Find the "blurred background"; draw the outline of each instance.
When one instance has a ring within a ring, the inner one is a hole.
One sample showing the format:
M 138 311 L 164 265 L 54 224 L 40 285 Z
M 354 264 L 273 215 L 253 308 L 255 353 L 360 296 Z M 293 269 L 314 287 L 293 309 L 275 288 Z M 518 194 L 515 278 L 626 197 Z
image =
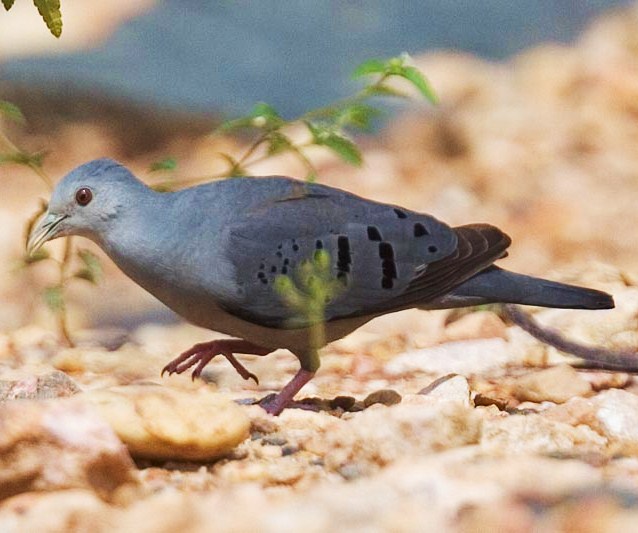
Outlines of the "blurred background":
M 324 152 L 315 155 L 320 181 L 372 198 L 431 213 L 449 223 L 494 222 L 515 239 L 504 265 L 527 273 L 549 275 L 556 269 L 576 280 L 594 261 L 611 264 L 630 274 L 638 271 L 638 149 L 638 4 L 629 1 L 541 0 L 534 2 L 509 2 L 504 0 L 264 2 L 184 0 L 114 0 L 108 3 L 62 0 L 64 30 L 61 39 L 52 38 L 31 3 L 19 0 L 9 13 L 0 10 L 0 98 L 18 105 L 26 117 L 26 126 L 3 122 L 0 127 L 20 148 L 48 153 L 43 167 L 56 181 L 73 167 L 93 158 L 107 156 L 121 160 L 146 180 L 150 163 L 170 156 L 177 160 L 176 178 L 211 175 L 224 167 L 219 151 L 240 153 L 244 139 L 211 138 L 210 133 L 221 119 L 248 112 L 257 101 L 271 102 L 287 119 L 352 93 L 359 86 L 349 75 L 359 63 L 372 57 L 389 57 L 408 51 L 441 98 L 437 108 L 422 102 L 390 106 L 391 112 L 375 132 L 357 138 L 365 155 L 362 168 L 353 168 Z M 18 268 L 23 251 L 25 224 L 49 191 L 27 168 L 0 164 L 3 200 L 0 204 L 0 293 L 6 305 L 0 308 L 0 328 L 4 330 L 51 318 L 40 304 L 39 288 L 55 282 L 55 268 L 44 264 L 28 270 Z M 148 320 L 172 320 L 170 313 L 126 279 L 105 259 L 105 276 L 100 288 L 76 283 L 70 290 L 71 318 L 75 327 L 109 326 L 129 328 Z M 284 155 L 252 167 L 253 174 L 282 174 L 303 177 L 306 170 L 293 158 Z

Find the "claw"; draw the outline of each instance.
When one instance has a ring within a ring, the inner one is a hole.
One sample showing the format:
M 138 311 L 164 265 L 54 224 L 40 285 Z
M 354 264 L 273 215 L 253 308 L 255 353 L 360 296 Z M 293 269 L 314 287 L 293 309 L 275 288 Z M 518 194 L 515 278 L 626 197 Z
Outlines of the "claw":
M 175 373 L 180 374 L 197 365 L 190 375 L 193 381 L 200 376 L 207 364 L 217 355 L 223 355 L 231 364 L 244 380 L 252 379 L 256 384 L 260 384 L 257 376 L 246 369 L 234 356 L 233 351 L 241 351 L 241 353 L 252 353 L 256 355 L 265 355 L 271 351 L 261 347 L 253 345 L 245 341 L 228 339 L 230 340 L 221 340 L 204 343 L 198 343 L 167 364 L 161 371 L 161 376 L 168 372 L 169 376 Z

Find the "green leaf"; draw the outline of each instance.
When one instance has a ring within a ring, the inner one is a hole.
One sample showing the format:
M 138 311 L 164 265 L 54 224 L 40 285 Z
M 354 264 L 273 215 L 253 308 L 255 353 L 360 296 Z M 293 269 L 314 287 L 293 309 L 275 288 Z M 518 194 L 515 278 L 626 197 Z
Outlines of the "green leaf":
M 285 122 L 273 107 L 266 103 L 262 102 L 255 104 L 251 113 L 252 121 L 251 125 L 255 128 L 269 130 L 275 130 L 280 128 Z
M 219 152 L 219 156 L 226 160 L 230 167 L 228 171 L 225 175 L 229 177 L 244 176 L 249 174 L 242 168 L 238 161 L 228 154 L 227 153 Z
M 386 96 L 403 98 L 407 98 L 409 96 L 403 92 L 399 90 L 384 84 L 380 85 L 374 85 L 366 88 L 366 92 L 368 96 L 379 96 L 383 97 Z
M 324 140 L 323 144 L 334 151 L 336 153 L 345 161 L 353 165 L 358 166 L 362 165 L 362 156 L 360 151 L 354 142 L 344 136 L 334 133 Z
M 228 133 L 240 129 L 246 128 L 253 127 L 252 122 L 254 118 L 249 116 L 225 121 L 217 128 L 212 132 L 215 134 Z
M 7 101 L 0 100 L 0 114 L 18 123 L 24 124 L 26 121 L 24 116 L 19 108 L 15 105 Z
M 175 158 L 169 157 L 152 163 L 149 168 L 149 172 L 166 171 L 174 171 L 177 167 L 177 162 Z
M 373 74 L 384 74 L 388 68 L 388 62 L 378 59 L 370 59 L 360 64 L 353 72 L 352 77 L 355 79 L 363 76 Z
M 24 152 L 13 152 L 15 153 L 0 154 L 0 164 L 10 163 L 27 166 L 42 167 L 43 161 L 48 152 L 40 152 L 32 154 Z
M 413 84 L 425 98 L 433 104 L 438 104 L 438 97 L 423 74 L 415 67 L 411 66 L 407 66 L 402 68 L 401 72 L 397 75 L 404 78 Z
M 273 106 L 263 102 L 259 102 L 254 105 L 251 115 L 253 117 L 257 117 L 262 116 L 268 119 L 282 119 L 278 113 Z
M 43 294 L 43 298 L 45 303 L 49 309 L 55 313 L 59 313 L 63 312 L 65 308 L 65 304 L 63 291 L 61 286 L 51 286 L 44 289 Z
M 43 19 L 49 30 L 54 36 L 59 38 L 62 32 L 62 22 L 60 6 L 60 0 L 34 0 L 34 3 Z
M 92 283 L 97 284 L 102 275 L 102 268 L 99 259 L 95 254 L 88 250 L 78 250 L 77 254 L 84 265 L 84 267 L 74 274 L 74 277 L 86 280 Z
M 360 166 L 362 162 L 362 156 L 356 144 L 342 134 L 322 125 L 309 122 L 305 122 L 312 136 L 315 144 L 328 147 L 340 156 L 345 161 L 356 166 Z
M 291 140 L 285 135 L 279 132 L 275 131 L 268 136 L 268 150 L 267 152 L 269 156 L 273 156 L 281 153 L 291 149 L 293 144 Z
M 13 5 L 15 1 L 16 0 L 2 0 L 2 3 L 7 11 L 9 11 Z
M 280 128 L 285 124 L 284 120 L 272 106 L 266 103 L 262 102 L 255 104 L 249 115 L 230 120 L 224 122 L 216 129 L 214 133 L 226 133 L 240 129 L 249 128 L 254 128 L 268 131 L 272 130 L 276 130 Z
M 366 131 L 371 130 L 371 124 L 373 119 L 381 115 L 381 110 L 366 104 L 359 103 L 351 105 L 341 110 L 336 120 L 339 125 L 344 127 L 351 126 Z

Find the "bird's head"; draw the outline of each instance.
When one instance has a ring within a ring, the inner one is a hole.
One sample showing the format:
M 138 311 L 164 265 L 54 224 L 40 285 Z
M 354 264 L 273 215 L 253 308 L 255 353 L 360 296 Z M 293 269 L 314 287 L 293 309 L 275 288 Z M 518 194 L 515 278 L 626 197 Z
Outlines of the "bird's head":
M 127 204 L 134 201 L 134 191 L 145 187 L 124 167 L 111 159 L 98 159 L 79 166 L 68 174 L 58 183 L 53 192 L 46 212 L 32 229 L 27 242 L 27 253 L 31 254 L 41 247 L 45 242 L 62 236 L 79 235 L 91 238 L 100 234 Z

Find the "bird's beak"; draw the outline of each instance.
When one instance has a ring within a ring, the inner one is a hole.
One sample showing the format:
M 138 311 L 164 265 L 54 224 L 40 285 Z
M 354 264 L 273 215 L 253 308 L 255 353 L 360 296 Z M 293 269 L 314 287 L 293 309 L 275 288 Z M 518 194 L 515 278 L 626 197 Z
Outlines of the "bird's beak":
M 41 247 L 46 242 L 56 237 L 60 230 L 60 223 L 68 216 L 63 214 L 56 214 L 47 212 L 36 224 L 31 231 L 27 241 L 27 255 L 31 255 Z

